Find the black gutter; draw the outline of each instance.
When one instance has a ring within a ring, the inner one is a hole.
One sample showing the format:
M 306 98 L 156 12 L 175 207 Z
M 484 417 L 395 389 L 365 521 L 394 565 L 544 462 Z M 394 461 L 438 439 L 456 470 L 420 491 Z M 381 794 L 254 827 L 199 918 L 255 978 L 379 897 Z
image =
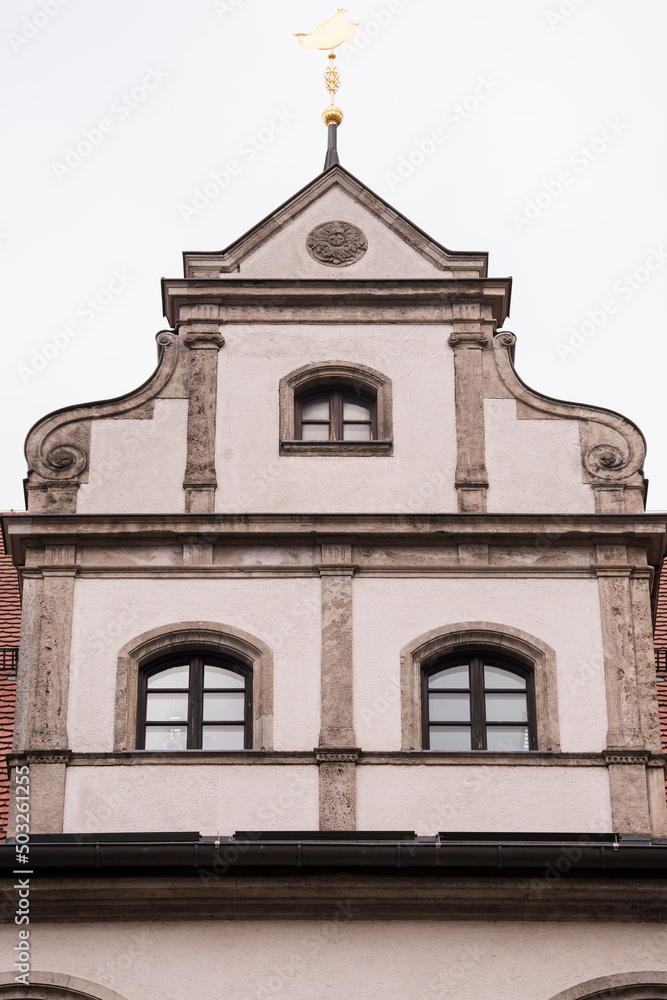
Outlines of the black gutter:
M 265 875 L 270 873 L 334 873 L 346 870 L 358 873 L 403 872 L 442 874 L 465 873 L 476 877 L 501 874 L 510 876 L 553 869 L 564 876 L 609 873 L 612 877 L 645 874 L 648 878 L 667 874 L 667 838 L 585 834 L 575 835 L 512 835 L 511 839 L 491 838 L 487 835 L 445 834 L 434 837 L 411 837 L 403 835 L 364 834 L 368 839 L 355 839 L 351 832 L 344 841 L 326 833 L 280 834 L 243 834 L 234 837 L 193 839 L 191 835 L 172 834 L 173 840 L 144 840 L 93 835 L 31 839 L 29 852 L 30 868 L 35 877 L 134 874 L 138 876 L 192 875 L 199 869 L 209 869 L 220 875 Z M 14 844 L 0 844 L 0 870 L 9 875 L 17 867 Z

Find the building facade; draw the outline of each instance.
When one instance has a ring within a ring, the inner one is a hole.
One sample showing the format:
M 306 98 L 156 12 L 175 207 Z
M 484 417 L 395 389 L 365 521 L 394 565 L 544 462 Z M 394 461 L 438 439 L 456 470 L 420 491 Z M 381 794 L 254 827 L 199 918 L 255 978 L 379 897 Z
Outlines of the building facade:
M 505 330 L 512 281 L 488 276 L 486 253 L 450 252 L 418 229 L 336 164 L 223 253 L 185 253 L 185 278 L 162 282 L 168 329 L 158 334 L 158 369 L 136 392 L 114 400 L 57 411 L 28 434 L 28 512 L 5 518 L 6 541 L 22 579 L 23 610 L 12 770 L 15 790 L 30 785 L 30 983 L 21 994 L 39 999 L 266 998 L 493 996 L 573 1000 L 600 994 L 636 1000 L 667 997 L 667 811 L 652 633 L 667 517 L 645 513 L 644 439 L 632 421 L 607 410 L 553 400 L 527 387 L 515 372 L 515 335 Z M 10 881 L 22 838 L 0 849 Z M 18 926 L 1 928 L 10 956 Z M 3 995 L 17 992 L 9 961 Z

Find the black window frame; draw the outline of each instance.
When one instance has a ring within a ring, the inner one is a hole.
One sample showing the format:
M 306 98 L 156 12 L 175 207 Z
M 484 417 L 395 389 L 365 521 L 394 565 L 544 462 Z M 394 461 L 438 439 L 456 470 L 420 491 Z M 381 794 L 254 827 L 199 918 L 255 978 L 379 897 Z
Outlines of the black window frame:
M 329 396 L 330 419 L 319 421 L 309 420 L 304 422 L 311 424 L 328 424 L 330 428 L 329 442 L 352 443 L 366 443 L 378 440 L 377 394 L 368 391 L 361 391 L 353 385 L 338 382 L 308 387 L 294 396 L 294 428 L 295 440 L 315 444 L 324 442 L 313 439 L 303 439 L 303 426 L 302 409 L 304 404 L 317 398 Z M 347 421 L 343 419 L 343 403 L 346 396 L 354 398 L 370 406 L 370 421 Z M 368 440 L 345 439 L 343 436 L 345 424 L 367 424 L 370 423 L 371 435 Z
M 244 678 L 244 743 L 243 750 L 252 749 L 253 743 L 252 666 L 235 657 L 201 650 L 187 650 L 152 661 L 140 670 L 138 687 L 136 749 L 145 750 L 145 736 L 147 727 L 165 725 L 164 722 L 149 723 L 146 719 L 146 708 L 149 678 L 171 667 L 189 663 L 187 738 L 187 750 L 197 750 L 209 753 L 220 753 L 241 752 L 237 750 L 203 750 L 203 727 L 204 665 L 221 667 L 239 674 Z M 239 694 L 239 689 L 206 688 L 207 693 L 228 690 Z M 185 688 L 169 688 L 174 693 L 185 693 Z M 172 751 L 156 749 L 155 753 L 167 753 Z
M 471 728 L 471 751 L 433 751 L 443 753 L 459 753 L 482 752 L 501 753 L 510 752 L 525 753 L 537 750 L 537 722 L 534 667 L 494 652 L 476 648 L 447 655 L 430 661 L 422 667 L 421 682 L 422 748 L 430 751 L 430 725 L 443 725 L 442 721 L 431 723 L 429 717 L 428 683 L 430 675 L 455 666 L 469 665 L 469 688 L 436 689 L 445 693 L 470 693 L 470 723 L 448 722 L 444 724 Z M 486 726 L 509 727 L 523 723 L 486 721 L 485 691 L 496 693 L 518 693 L 517 689 L 485 688 L 483 666 L 496 666 L 522 677 L 526 680 L 528 741 L 528 751 L 487 751 Z

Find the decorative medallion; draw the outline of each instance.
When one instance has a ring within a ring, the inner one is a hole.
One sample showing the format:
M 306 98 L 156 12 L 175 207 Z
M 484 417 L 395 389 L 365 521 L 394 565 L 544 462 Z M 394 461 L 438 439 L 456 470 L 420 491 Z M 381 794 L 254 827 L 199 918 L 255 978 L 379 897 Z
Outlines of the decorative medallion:
M 368 244 L 365 236 L 361 230 L 353 224 L 341 221 L 330 221 L 317 226 L 309 233 L 306 243 L 309 254 L 317 261 L 327 266 L 347 266 L 356 262 L 365 254 Z

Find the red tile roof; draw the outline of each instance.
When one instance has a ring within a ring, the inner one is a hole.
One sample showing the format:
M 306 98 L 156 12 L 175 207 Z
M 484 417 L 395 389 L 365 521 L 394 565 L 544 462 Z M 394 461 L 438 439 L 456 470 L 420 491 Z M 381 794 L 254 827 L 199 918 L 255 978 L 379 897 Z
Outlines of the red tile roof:
M 9 785 L 5 764 L 5 756 L 12 750 L 16 685 L 13 673 L 6 669 L 0 669 L 0 841 L 5 839 L 7 827 L 9 796 Z M 0 651 L 19 646 L 21 608 L 17 572 L 5 550 L 0 532 Z

